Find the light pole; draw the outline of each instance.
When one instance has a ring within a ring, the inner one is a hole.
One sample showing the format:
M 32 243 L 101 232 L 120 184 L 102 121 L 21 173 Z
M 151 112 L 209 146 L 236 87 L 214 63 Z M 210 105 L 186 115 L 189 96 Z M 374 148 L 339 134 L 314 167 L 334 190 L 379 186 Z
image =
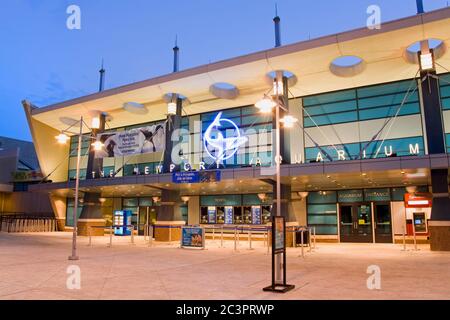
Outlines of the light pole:
M 60 144 L 65 144 L 69 139 L 66 133 L 73 126 L 77 123 L 80 123 L 78 136 L 77 159 L 76 165 L 75 188 L 73 216 L 73 226 L 72 247 L 72 251 L 71 256 L 68 257 L 69 260 L 78 260 L 79 258 L 77 255 L 77 229 L 78 213 L 79 191 L 80 170 L 81 156 L 81 149 L 83 133 L 83 124 L 85 124 L 88 129 L 91 130 L 84 122 L 83 117 L 81 117 L 80 120 L 75 123 L 67 129 L 62 131 L 59 135 L 55 137 Z M 99 141 L 95 141 L 92 145 L 95 150 L 100 150 L 104 145 Z M 99 120 L 96 116 L 92 120 L 92 128 L 96 129 L 99 124 Z M 94 137 L 89 136 L 90 140 Z
M 288 109 L 281 100 L 279 96 L 283 94 L 283 84 L 282 79 L 283 77 L 281 72 L 278 72 L 274 80 L 272 97 L 265 94 L 263 98 L 254 105 L 262 112 L 267 113 L 272 112 L 272 110 L 275 106 L 275 121 L 276 125 L 275 130 L 275 164 L 276 186 L 276 216 L 281 216 L 281 146 L 280 123 L 283 123 L 285 128 L 291 128 L 296 121 L 299 121 L 291 115 L 286 115 L 280 120 L 280 108 L 288 113 Z M 282 279 L 282 271 L 283 267 L 282 262 L 281 255 L 277 254 L 275 258 L 275 278 L 278 283 L 280 283 L 285 279 Z

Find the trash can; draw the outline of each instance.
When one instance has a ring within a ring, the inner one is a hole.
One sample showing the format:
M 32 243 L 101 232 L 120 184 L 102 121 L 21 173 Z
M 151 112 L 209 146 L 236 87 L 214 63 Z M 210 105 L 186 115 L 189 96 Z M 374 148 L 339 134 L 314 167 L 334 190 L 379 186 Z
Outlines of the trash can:
M 309 244 L 309 240 L 310 234 L 309 229 L 303 229 L 303 232 L 301 231 L 302 229 L 300 229 L 296 231 L 296 244 L 297 246 L 301 246 L 302 242 L 301 238 L 303 233 L 303 245 L 306 246 Z

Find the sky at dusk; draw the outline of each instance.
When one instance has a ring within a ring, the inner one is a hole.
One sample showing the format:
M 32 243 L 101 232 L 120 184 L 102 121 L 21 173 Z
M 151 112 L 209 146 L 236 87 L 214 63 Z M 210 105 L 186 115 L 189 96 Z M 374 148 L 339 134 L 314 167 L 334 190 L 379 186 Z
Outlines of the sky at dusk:
M 31 140 L 21 101 L 25 98 L 40 107 L 85 95 L 98 91 L 98 71 L 103 57 L 105 62 L 106 76 L 106 89 L 172 72 L 172 50 L 176 33 L 181 51 L 180 68 L 184 69 L 273 47 L 274 43 L 273 21 L 275 1 L 271 0 L 57 0 L 2 0 L 0 6 L 0 135 L 21 139 Z M 277 0 L 279 14 L 281 18 L 282 43 L 287 44 L 331 34 L 365 26 L 368 15 L 366 11 L 369 5 L 375 4 L 381 6 L 381 17 L 383 22 L 416 14 L 416 0 Z M 81 30 L 70 30 L 66 27 L 67 7 L 74 4 L 81 8 Z M 424 0 L 425 12 L 448 6 L 448 0 Z

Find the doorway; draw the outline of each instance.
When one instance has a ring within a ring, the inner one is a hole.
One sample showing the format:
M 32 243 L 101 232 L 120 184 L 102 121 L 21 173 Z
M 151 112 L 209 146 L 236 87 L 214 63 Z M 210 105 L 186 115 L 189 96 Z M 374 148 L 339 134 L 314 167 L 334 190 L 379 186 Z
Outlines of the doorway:
M 392 223 L 391 216 L 390 203 L 374 203 L 374 220 L 375 242 L 378 243 L 393 243 L 392 230 Z
M 372 222 L 372 212 L 370 203 L 353 203 L 351 204 L 340 204 L 340 242 L 346 242 L 373 243 Z
M 156 222 L 157 218 L 157 207 L 151 206 L 140 206 L 139 209 L 138 231 L 139 236 L 140 235 L 144 235 L 144 231 L 146 223 L 150 224 L 154 224 Z

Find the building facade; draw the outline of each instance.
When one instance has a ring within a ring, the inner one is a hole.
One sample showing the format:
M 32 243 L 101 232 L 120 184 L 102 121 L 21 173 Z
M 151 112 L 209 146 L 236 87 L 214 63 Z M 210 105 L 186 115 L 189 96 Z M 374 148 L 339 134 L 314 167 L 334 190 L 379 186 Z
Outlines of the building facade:
M 291 224 L 314 226 L 320 239 L 329 241 L 383 243 L 391 243 L 404 234 L 416 233 L 436 250 L 450 250 L 450 213 L 448 209 L 448 176 L 450 144 L 450 63 L 446 43 L 450 37 L 450 8 L 440 10 L 386 23 L 378 30 L 360 29 L 285 46 L 166 75 L 38 109 L 27 101 L 24 105 L 42 170 L 48 182 L 30 187 L 34 192 L 48 192 L 60 226 L 73 226 L 74 192 L 78 161 L 83 202 L 78 207 L 80 234 L 87 226 L 111 225 L 114 210 L 132 210 L 132 224 L 140 231 L 147 222 L 169 225 L 178 224 L 262 225 L 269 222 L 274 210 L 276 131 L 280 128 L 282 213 Z M 282 113 L 298 120 L 292 127 L 277 123 L 274 111 L 263 113 L 254 104 L 265 95 L 277 96 L 284 106 Z M 426 68 L 422 59 L 428 51 L 432 53 L 433 68 Z M 67 144 L 58 144 L 54 137 L 63 133 L 71 136 Z M 78 146 L 80 128 L 83 133 L 80 150 Z M 94 129 L 90 128 L 90 122 L 97 122 Z

